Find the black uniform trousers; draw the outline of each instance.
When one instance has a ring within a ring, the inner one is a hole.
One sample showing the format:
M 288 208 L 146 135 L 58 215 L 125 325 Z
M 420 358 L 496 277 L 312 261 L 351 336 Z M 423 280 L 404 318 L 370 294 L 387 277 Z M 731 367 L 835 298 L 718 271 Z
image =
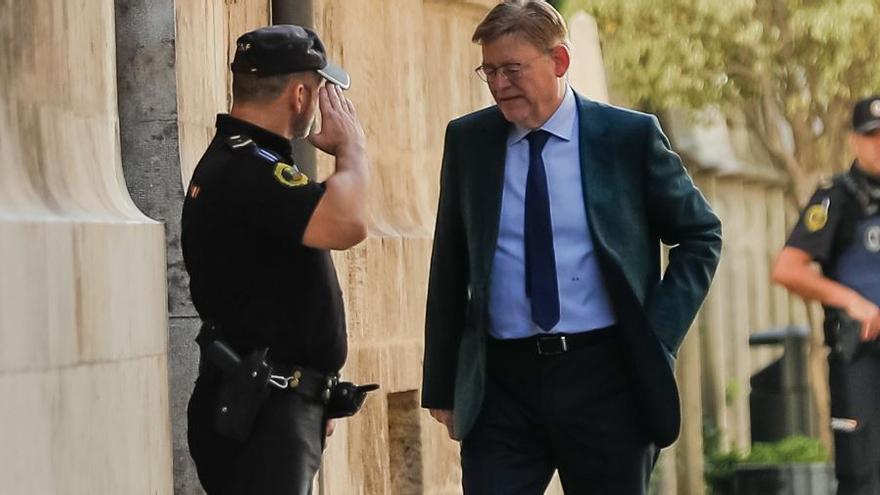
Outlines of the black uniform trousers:
M 838 481 L 838 495 L 880 495 L 880 342 L 862 343 L 858 352 L 850 362 L 836 352 L 829 353 L 829 370 L 831 401 L 831 416 L 839 421 L 834 421 L 835 461 L 835 470 Z M 854 428 L 839 419 L 856 421 Z
M 539 355 L 533 346 L 490 339 L 487 357 L 487 387 L 481 411 L 474 428 L 461 443 L 463 486 L 465 495 L 541 495 L 557 469 L 565 493 L 580 495 L 640 495 L 646 492 L 657 451 L 649 438 L 636 401 L 630 356 L 617 327 L 597 331 L 596 337 L 576 349 L 558 355 Z
M 324 404 L 290 390 L 273 390 L 257 416 L 252 433 L 246 441 L 241 442 L 219 434 L 214 427 L 214 418 L 219 382 L 205 377 L 199 377 L 188 405 L 188 444 L 202 485 L 208 495 L 310 495 L 313 479 L 320 465 L 324 442 Z

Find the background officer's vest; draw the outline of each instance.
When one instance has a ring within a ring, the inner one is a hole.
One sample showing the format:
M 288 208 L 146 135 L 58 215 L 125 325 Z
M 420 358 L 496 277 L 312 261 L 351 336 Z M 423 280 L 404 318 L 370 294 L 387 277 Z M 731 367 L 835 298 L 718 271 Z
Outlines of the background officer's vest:
M 834 279 L 843 284 L 855 290 L 867 299 L 876 304 L 880 305 L 880 212 L 858 221 L 855 225 L 855 233 L 849 246 L 841 252 L 834 265 Z

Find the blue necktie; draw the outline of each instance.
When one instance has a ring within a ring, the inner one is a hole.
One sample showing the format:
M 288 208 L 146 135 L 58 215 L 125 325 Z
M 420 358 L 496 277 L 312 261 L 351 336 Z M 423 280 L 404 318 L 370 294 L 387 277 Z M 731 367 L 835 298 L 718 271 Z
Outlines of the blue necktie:
M 525 217 L 524 226 L 526 294 L 530 298 L 532 319 L 543 331 L 550 331 L 560 320 L 560 310 L 549 196 L 546 174 L 542 154 L 543 149 L 550 135 L 547 131 L 537 130 L 528 134 L 526 138 L 529 143 L 529 165 L 525 196 Z

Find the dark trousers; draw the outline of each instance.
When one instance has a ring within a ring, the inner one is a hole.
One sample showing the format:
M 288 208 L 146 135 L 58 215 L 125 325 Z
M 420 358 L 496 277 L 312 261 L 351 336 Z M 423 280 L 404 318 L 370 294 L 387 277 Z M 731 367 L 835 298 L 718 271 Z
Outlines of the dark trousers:
M 541 495 L 557 469 L 566 494 L 587 495 L 639 495 L 645 493 L 656 456 L 636 403 L 631 360 L 617 328 L 603 330 L 605 337 L 560 355 L 540 356 L 528 346 L 512 349 L 503 342 L 490 339 L 487 364 L 487 387 L 482 409 L 474 428 L 461 443 L 464 494 L 469 495 Z
M 835 446 L 835 470 L 838 481 L 838 495 L 880 495 L 880 342 L 862 344 L 859 352 L 852 361 L 845 360 L 838 352 L 829 353 L 830 390 Z M 854 423 L 839 420 L 856 420 Z
M 277 390 L 272 392 L 258 415 L 252 433 L 246 441 L 242 442 L 218 434 L 214 428 L 214 413 L 219 383 L 201 378 L 197 382 L 188 406 L 188 438 L 190 453 L 195 463 L 200 481 L 207 495 L 306 495 L 310 493 L 314 476 L 320 465 L 324 439 L 324 404 L 305 398 L 292 390 Z

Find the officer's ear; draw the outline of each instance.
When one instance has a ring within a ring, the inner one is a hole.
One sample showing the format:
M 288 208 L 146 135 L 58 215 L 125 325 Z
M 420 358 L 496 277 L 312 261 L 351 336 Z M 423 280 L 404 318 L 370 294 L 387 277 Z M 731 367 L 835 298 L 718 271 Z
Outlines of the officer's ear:
M 303 81 L 297 78 L 293 78 L 289 84 L 287 91 L 288 95 L 288 102 L 292 111 L 296 114 L 300 114 L 308 104 L 309 92 Z

